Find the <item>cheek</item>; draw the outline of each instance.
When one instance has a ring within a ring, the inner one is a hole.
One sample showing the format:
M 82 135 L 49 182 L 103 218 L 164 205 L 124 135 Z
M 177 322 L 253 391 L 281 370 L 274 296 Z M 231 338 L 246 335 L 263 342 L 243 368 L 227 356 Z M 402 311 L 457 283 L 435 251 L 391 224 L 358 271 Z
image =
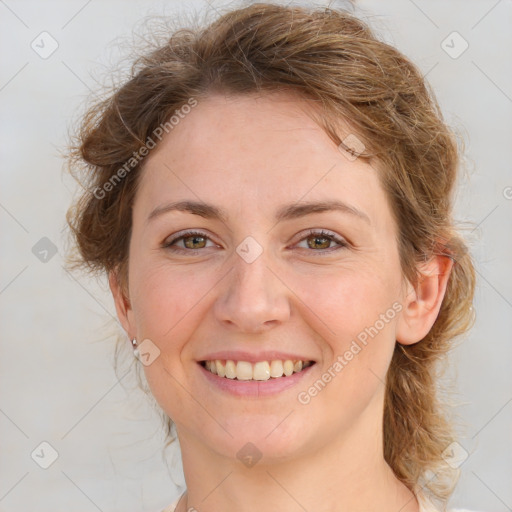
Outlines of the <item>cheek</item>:
M 330 270 L 328 273 L 296 277 L 294 289 L 304 305 L 304 311 L 311 310 L 307 317 L 319 327 L 319 331 L 329 339 L 340 340 L 333 345 L 342 344 L 338 348 L 342 348 L 347 339 L 355 338 L 359 333 L 372 326 L 380 319 L 380 315 L 385 315 L 399 297 L 397 284 L 391 279 L 369 269 L 361 267 L 356 270 L 345 268 L 337 270 Z M 387 322 L 384 331 L 388 331 L 392 318 L 386 318 Z
M 213 272 L 198 272 L 191 268 L 171 266 L 167 261 L 150 264 L 147 257 L 147 264 L 139 267 L 133 273 L 134 300 L 132 305 L 136 321 L 138 334 L 141 339 L 149 339 L 156 344 L 159 350 L 159 355 L 152 364 L 144 367 L 146 379 L 156 401 L 169 416 L 179 418 L 180 411 L 190 409 L 190 396 L 183 392 L 183 385 L 189 377 L 182 362 L 188 358 L 187 349 L 187 342 L 193 335 L 204 316 L 204 308 L 208 298 L 207 294 L 219 279 Z
M 132 304 L 138 328 L 144 337 L 154 338 L 157 343 L 175 337 L 175 330 L 179 328 L 180 338 L 184 338 L 195 308 L 199 311 L 201 301 L 209 290 L 215 286 L 216 278 L 209 273 L 199 273 L 191 268 L 182 267 L 178 268 L 170 266 L 166 261 L 152 266 L 149 262 L 144 267 L 140 266 L 134 274 L 133 279 L 135 292 Z
M 381 396 L 395 344 L 395 325 L 398 315 L 393 306 L 398 296 L 394 292 L 394 282 L 383 283 L 373 273 L 347 272 L 323 279 L 314 279 L 315 286 L 306 286 L 306 278 L 301 289 L 303 301 L 314 310 L 315 315 L 306 312 L 309 308 L 303 308 L 303 315 L 308 315 L 308 321 L 323 338 L 322 343 L 325 349 L 320 378 L 313 382 L 311 387 L 301 390 L 302 394 L 297 397 L 299 403 L 308 405 L 305 409 L 314 417 L 325 417 L 326 404 L 337 404 L 329 413 L 338 419 L 331 424 L 343 428 L 348 428 L 353 420 L 361 415 L 372 400 Z
M 356 271 L 345 268 L 325 276 L 303 277 L 302 285 L 297 282 L 299 296 L 307 307 L 303 308 L 302 313 L 313 328 L 323 339 L 321 343 L 325 347 L 322 371 L 328 373 L 326 380 L 332 381 L 325 396 L 330 396 L 350 409 L 355 406 L 353 400 L 356 396 L 361 403 L 368 400 L 385 379 L 396 341 L 395 334 L 395 327 L 398 316 L 396 309 L 400 307 L 397 301 L 399 287 L 390 276 L 395 275 L 391 272 L 376 272 L 371 268 L 360 268 Z

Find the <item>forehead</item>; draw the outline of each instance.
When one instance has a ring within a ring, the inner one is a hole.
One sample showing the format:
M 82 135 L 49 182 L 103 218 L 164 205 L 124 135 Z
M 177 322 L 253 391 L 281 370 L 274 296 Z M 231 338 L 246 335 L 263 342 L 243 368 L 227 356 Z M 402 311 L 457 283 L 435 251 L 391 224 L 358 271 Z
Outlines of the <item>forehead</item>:
M 307 113 L 316 109 L 314 104 L 289 93 L 275 93 L 260 95 L 226 95 L 216 94 L 200 100 L 197 106 L 185 115 L 150 156 L 150 161 L 158 157 L 161 152 L 166 153 L 166 158 L 176 161 L 187 161 L 197 167 L 204 167 L 207 163 L 210 170 L 220 166 L 224 168 L 236 167 L 241 171 L 257 165 L 261 172 L 277 163 L 286 167 L 286 162 L 294 162 L 307 156 L 309 161 L 325 154 L 327 144 L 333 150 L 335 145 L 328 139 L 327 135 Z
M 280 93 L 261 95 L 226 96 L 218 94 L 201 100 L 163 139 L 146 159 L 138 193 L 145 210 L 162 202 L 188 199 L 227 204 L 239 211 L 246 205 L 245 215 L 250 215 L 249 208 L 260 214 L 278 208 L 280 204 L 305 200 L 350 199 L 350 203 L 377 220 L 382 214 L 378 209 L 385 207 L 385 197 L 378 180 L 377 171 L 361 159 L 352 160 L 342 153 L 325 132 L 310 115 L 312 104 L 294 95 Z

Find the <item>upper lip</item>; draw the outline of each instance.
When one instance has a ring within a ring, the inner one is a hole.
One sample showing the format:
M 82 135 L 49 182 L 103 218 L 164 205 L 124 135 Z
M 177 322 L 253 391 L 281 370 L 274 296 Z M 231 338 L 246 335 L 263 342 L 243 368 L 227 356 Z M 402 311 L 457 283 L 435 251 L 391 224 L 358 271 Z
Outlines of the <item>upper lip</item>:
M 208 354 L 197 360 L 199 361 L 222 360 L 245 361 L 255 363 L 261 361 L 284 360 L 290 360 L 295 361 L 299 360 L 306 361 L 314 361 L 314 359 L 289 352 L 273 351 L 265 351 L 256 353 L 252 353 L 245 351 L 240 351 L 227 350 L 223 351 L 219 351 Z

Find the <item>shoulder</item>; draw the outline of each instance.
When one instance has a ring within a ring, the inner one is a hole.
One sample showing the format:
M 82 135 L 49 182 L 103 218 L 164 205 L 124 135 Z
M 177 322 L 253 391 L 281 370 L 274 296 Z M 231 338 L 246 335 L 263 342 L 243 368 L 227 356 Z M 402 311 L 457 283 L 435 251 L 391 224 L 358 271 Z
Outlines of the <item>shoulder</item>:
M 175 500 L 174 502 L 164 509 L 158 512 L 174 512 L 178 502 L 178 500 Z M 452 509 L 448 509 L 447 512 L 481 512 L 479 511 L 471 510 L 467 509 L 453 508 Z M 422 512 L 438 512 L 435 508 L 425 509 L 423 508 L 419 510 Z
M 439 512 L 432 504 L 432 503 L 423 496 L 418 496 L 419 501 L 420 505 L 420 512 Z M 160 511 L 158 512 L 174 512 L 177 505 L 180 499 L 178 498 L 168 506 Z M 456 508 L 452 508 L 447 510 L 447 512 L 481 512 L 479 511 L 466 509 Z
M 165 508 L 158 511 L 159 512 L 174 512 L 177 504 L 178 500 L 175 501 Z
M 451 509 L 450 509 L 446 512 L 480 512 L 480 511 L 465 509 L 457 508 L 453 508 Z
M 157 512 L 174 512 L 177 504 L 177 502 L 175 503 L 173 502 L 172 504 L 165 508 Z
M 420 506 L 420 512 L 440 512 L 440 510 L 428 499 L 426 495 L 421 492 L 417 492 L 416 495 L 418 502 Z M 481 512 L 474 510 L 460 508 L 450 508 L 445 510 L 448 512 Z
M 180 498 L 178 498 L 175 500 L 169 505 L 163 509 L 157 512 L 174 512 L 178 503 Z
M 174 512 L 178 502 L 178 499 L 171 504 L 167 507 L 158 512 Z M 452 509 L 448 509 L 447 512 L 481 512 L 479 511 L 471 510 L 467 509 L 453 508 Z M 433 509 L 421 509 L 421 512 L 437 512 L 436 510 L 432 508 Z

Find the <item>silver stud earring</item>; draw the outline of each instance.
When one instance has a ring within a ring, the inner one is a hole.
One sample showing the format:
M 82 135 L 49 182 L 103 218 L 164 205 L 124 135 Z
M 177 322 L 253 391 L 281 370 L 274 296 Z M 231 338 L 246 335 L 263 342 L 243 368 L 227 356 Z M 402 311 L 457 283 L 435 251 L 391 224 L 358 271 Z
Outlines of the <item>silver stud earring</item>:
M 130 341 L 132 342 L 134 356 L 137 358 L 139 357 L 139 351 L 137 347 L 137 342 L 136 338 L 134 338 Z

